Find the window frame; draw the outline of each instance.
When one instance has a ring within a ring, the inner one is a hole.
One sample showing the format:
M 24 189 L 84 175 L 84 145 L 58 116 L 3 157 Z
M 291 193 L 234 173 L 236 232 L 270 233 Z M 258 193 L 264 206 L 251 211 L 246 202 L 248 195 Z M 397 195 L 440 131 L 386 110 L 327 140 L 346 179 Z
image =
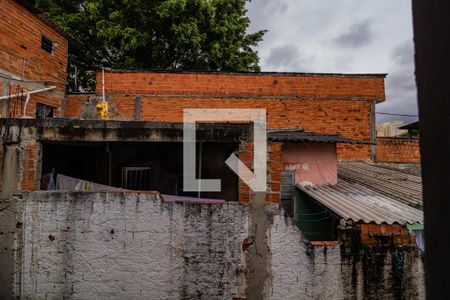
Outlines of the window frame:
M 56 107 L 42 103 L 37 102 L 36 104 L 35 115 L 35 119 L 50 119 L 55 118 L 56 112 Z M 52 112 L 53 112 L 51 117 L 38 117 L 38 107 L 41 106 L 44 108 L 44 114 L 45 116 L 46 109 L 52 110 Z
M 43 34 L 41 34 L 41 47 L 40 45 L 41 50 L 42 50 L 52 55 L 54 54 L 54 48 L 55 44 L 54 41 L 45 35 Z M 49 50 L 50 48 L 47 47 L 51 47 L 51 50 L 50 52 Z M 46 46 L 47 48 L 44 47 Z

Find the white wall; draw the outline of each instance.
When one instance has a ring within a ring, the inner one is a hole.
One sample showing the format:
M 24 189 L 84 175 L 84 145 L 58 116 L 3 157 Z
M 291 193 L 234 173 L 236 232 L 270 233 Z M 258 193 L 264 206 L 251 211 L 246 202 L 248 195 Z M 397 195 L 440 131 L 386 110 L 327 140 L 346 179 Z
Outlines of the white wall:
M 28 195 L 25 207 L 24 252 L 22 287 L 23 296 L 40 298 L 67 297 L 75 299 L 179 299 L 183 298 L 230 299 L 244 294 L 246 285 L 244 270 L 246 261 L 240 243 L 246 238 L 247 228 L 246 207 L 232 203 L 218 206 L 202 205 L 162 204 L 158 196 L 114 193 L 52 193 L 37 192 Z M 50 235 L 55 238 L 51 242 Z
M 252 217 L 249 213 L 249 206 L 231 203 L 217 205 L 162 203 L 157 194 L 62 192 L 34 192 L 25 195 L 22 296 L 34 298 L 107 299 L 229 299 L 246 296 L 246 288 L 253 279 L 248 267 L 249 255 L 242 247 L 243 240 L 248 238 L 249 226 Z M 341 257 L 339 246 L 313 247 L 304 240 L 299 230 L 277 205 L 271 204 L 265 211 L 270 224 L 265 241 L 269 248 L 266 285 L 264 289 L 264 299 L 334 299 L 393 298 L 424 299 L 422 260 L 416 251 L 406 252 L 394 256 L 390 253 L 367 256 Z

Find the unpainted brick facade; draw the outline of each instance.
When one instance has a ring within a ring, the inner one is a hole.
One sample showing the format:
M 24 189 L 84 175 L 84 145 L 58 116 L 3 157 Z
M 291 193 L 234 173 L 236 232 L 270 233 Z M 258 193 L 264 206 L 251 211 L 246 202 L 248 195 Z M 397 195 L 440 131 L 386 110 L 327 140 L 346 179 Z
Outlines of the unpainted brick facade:
M 420 150 L 419 139 L 397 138 L 377 138 L 377 156 L 376 158 L 378 162 L 407 163 L 420 163 Z
M 67 39 L 55 26 L 51 24 L 35 9 L 26 7 L 15 0 L 0 0 L 0 75 L 0 96 L 6 96 L 39 89 L 50 86 L 56 86 L 56 90 L 32 95 L 26 111 L 28 117 L 35 115 L 36 103 L 41 103 L 54 107 L 56 116 L 61 116 L 61 107 L 65 92 L 67 67 L 68 43 Z M 26 94 L 22 97 L 9 100 L 8 108 L 0 111 L 3 117 L 22 117 Z M 53 42 L 53 54 L 41 49 L 41 41 L 43 35 Z M 2 107 L 7 103 L 2 101 Z M 3 115 L 5 111 L 8 115 Z
M 368 143 L 364 145 L 338 145 L 338 159 L 370 160 L 370 144 L 373 124 L 372 117 L 374 104 L 385 100 L 384 75 L 291 74 L 275 73 L 253 73 L 151 72 L 114 71 L 105 73 L 105 93 L 113 102 L 116 110 L 112 115 L 119 119 L 173 122 L 183 122 L 183 108 L 227 108 L 240 109 L 244 108 L 267 109 L 268 128 L 292 128 L 301 127 L 308 131 L 339 135 Z M 79 95 L 67 95 L 64 117 L 80 117 L 79 107 L 88 99 Z M 102 74 L 97 73 L 97 95 L 101 94 Z

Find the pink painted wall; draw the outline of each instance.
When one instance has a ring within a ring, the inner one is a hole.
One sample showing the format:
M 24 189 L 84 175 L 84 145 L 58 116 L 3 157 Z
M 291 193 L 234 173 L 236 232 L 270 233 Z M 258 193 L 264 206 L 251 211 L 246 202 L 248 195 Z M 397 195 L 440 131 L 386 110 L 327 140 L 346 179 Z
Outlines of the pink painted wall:
M 316 185 L 337 184 L 337 164 L 336 145 L 334 144 L 316 143 L 284 143 L 282 150 L 282 162 L 284 171 L 296 171 L 295 182 L 298 184 L 310 182 Z

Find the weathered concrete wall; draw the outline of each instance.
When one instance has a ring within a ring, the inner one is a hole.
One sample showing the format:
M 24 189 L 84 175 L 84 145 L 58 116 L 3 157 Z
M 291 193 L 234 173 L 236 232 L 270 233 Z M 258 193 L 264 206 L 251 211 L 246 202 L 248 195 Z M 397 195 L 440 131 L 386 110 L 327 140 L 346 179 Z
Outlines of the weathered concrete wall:
M 25 196 L 24 260 L 22 292 L 24 297 L 51 298 L 67 297 L 77 299 L 134 299 L 151 297 L 155 299 L 228 299 L 245 295 L 245 256 L 242 251 L 242 242 L 247 236 L 247 214 L 245 206 L 230 203 L 223 205 L 162 204 L 156 195 L 108 193 L 58 193 L 36 192 Z
M 271 254 L 272 278 L 272 287 L 268 298 L 277 299 L 425 299 L 423 262 L 419 253 L 414 250 L 402 252 L 389 252 L 384 253 L 376 252 L 369 254 L 341 256 L 340 246 L 312 246 L 305 242 L 298 228 L 280 214 L 275 216 L 269 234 Z
M 423 299 L 423 269 L 421 257 L 415 251 L 361 256 L 341 256 L 339 246 L 313 247 L 306 242 L 299 230 L 276 204 L 264 204 L 263 198 L 248 205 L 233 203 L 219 205 L 162 203 L 157 194 L 58 192 L 34 192 L 24 195 L 24 242 L 21 284 L 22 297 L 85 299 L 231 299 L 235 298 L 254 299 L 333 299 L 395 298 Z M 16 286 L 21 280 L 15 278 Z
M 22 221 L 23 202 L 20 197 L 14 197 L 14 196 L 6 200 L 0 198 L 0 299 L 15 299 L 14 295 L 20 295 L 20 276 L 23 238 L 22 240 L 23 219 Z
M 42 170 L 43 144 L 48 143 L 71 142 L 69 143 L 86 142 L 183 142 L 183 124 L 177 124 L 148 122 L 88 121 L 57 119 L 38 120 L 34 119 L 0 119 L 0 198 L 7 198 L 14 192 L 39 190 Z M 247 124 L 200 124 L 197 129 L 197 141 L 239 143 L 249 140 L 252 128 Z M 280 186 L 279 180 L 271 185 L 272 192 L 274 201 L 279 201 L 279 194 Z

